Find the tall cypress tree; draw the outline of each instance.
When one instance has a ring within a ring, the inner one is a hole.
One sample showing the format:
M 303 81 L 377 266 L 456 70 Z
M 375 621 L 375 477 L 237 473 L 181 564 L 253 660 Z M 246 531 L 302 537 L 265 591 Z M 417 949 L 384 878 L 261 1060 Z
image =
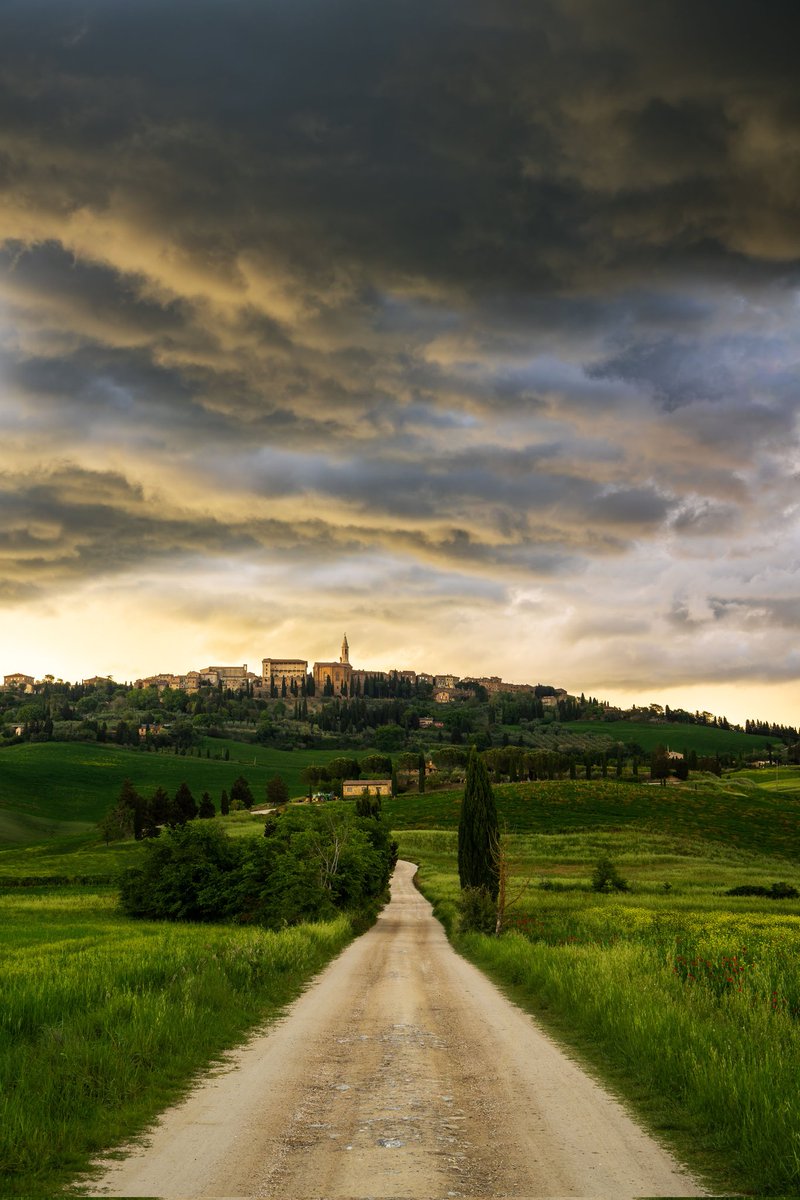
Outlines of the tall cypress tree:
M 495 800 L 483 759 L 473 745 L 468 764 L 464 796 L 461 811 L 458 834 L 458 859 L 460 887 L 483 887 L 495 901 L 499 888 L 498 867 L 493 855 L 499 840 L 499 829 Z
M 178 823 L 182 824 L 190 820 L 194 820 L 198 814 L 198 806 L 187 784 L 182 781 L 177 790 L 174 799 L 174 806 L 177 813 L 180 814 Z

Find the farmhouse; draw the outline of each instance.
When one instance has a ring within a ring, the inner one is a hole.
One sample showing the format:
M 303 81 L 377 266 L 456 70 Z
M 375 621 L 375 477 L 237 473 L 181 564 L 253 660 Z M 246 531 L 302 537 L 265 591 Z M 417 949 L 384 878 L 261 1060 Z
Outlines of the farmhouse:
M 4 687 L 9 688 L 18 688 L 22 687 L 26 689 L 33 689 L 34 677 L 18 672 L 4 675 Z
M 391 780 L 345 780 L 342 784 L 342 798 L 357 798 L 366 792 L 368 795 L 391 796 Z

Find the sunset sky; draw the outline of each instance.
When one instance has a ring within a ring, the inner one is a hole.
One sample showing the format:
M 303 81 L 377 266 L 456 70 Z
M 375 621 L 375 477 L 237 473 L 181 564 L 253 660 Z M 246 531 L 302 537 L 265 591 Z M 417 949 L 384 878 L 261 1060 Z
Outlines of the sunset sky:
M 800 14 L 794 2 L 694 0 L 6 0 L 0 4 L 0 346 L 2 546 L 0 672 L 119 678 L 282 656 L 335 658 L 346 629 L 355 666 L 498 675 L 618 700 L 663 703 L 800 723 L 800 441 L 798 423 L 800 340 Z

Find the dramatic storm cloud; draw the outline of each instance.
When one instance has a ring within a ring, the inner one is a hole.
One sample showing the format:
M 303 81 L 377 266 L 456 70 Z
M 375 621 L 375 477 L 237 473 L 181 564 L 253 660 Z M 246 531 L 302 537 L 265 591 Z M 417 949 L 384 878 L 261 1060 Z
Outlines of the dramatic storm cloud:
M 590 0 L 405 2 L 237 0 L 7 0 L 0 8 L 0 494 L 4 670 L 124 676 L 281 654 L 329 657 L 347 627 L 357 665 L 495 674 L 628 698 L 697 697 L 734 717 L 772 714 L 799 721 L 797 628 L 800 621 L 798 362 L 800 358 L 800 88 L 796 81 L 797 10 L 787 1 Z

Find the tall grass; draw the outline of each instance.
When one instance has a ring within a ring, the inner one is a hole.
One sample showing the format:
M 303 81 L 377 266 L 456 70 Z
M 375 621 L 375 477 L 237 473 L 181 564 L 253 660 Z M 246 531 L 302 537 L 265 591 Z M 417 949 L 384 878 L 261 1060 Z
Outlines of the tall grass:
M 349 941 L 353 932 L 346 918 L 272 933 L 259 930 L 135 923 L 117 915 L 115 894 L 52 894 L 0 896 L 0 923 L 4 953 L 0 978 L 0 1170 L 5 1195 L 46 1194 L 77 1175 L 95 1152 L 133 1134 L 182 1089 L 193 1074 L 242 1037 L 245 1031 L 296 995 L 305 981 Z
M 401 852 L 422 862 L 420 882 L 462 952 L 493 975 L 641 1106 L 657 1127 L 668 1128 L 695 1167 L 713 1170 L 719 1189 L 770 1195 L 800 1194 L 800 1133 L 797 1102 L 800 1056 L 800 904 L 724 897 L 720 885 L 782 877 L 786 865 L 726 847 L 696 846 L 683 857 L 669 838 L 606 834 L 510 839 L 518 876 L 528 873 L 534 882 L 512 914 L 509 931 L 499 938 L 457 933 L 455 903 L 458 892 L 452 833 L 401 834 Z M 600 850 L 611 853 L 635 885 L 630 895 L 598 895 L 587 890 L 591 858 Z M 535 884 L 542 873 L 564 891 L 541 891 Z M 672 879 L 677 895 L 662 889 Z

